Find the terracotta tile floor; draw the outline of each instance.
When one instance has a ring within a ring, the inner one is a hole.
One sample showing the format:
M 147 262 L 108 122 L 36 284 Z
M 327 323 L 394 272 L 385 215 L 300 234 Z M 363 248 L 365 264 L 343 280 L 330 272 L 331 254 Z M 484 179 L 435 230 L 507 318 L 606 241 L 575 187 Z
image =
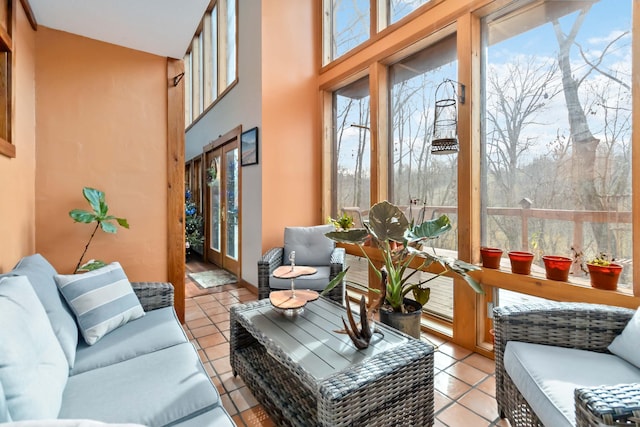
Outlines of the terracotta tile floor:
M 275 425 L 263 407 L 258 403 L 239 376 L 234 378 L 229 361 L 229 341 L 230 330 L 229 311 L 231 306 L 255 300 L 257 296 L 241 285 L 230 284 L 209 289 L 202 289 L 186 276 L 186 308 L 184 329 L 195 346 L 206 369 L 220 393 L 223 404 L 239 427 L 268 426 Z M 494 361 L 433 336 L 424 336 L 438 346 L 435 355 L 435 426 L 464 427 L 494 426 L 509 427 L 509 422 L 498 417 L 495 400 Z M 199 261 L 189 261 L 186 273 L 209 270 L 216 267 Z

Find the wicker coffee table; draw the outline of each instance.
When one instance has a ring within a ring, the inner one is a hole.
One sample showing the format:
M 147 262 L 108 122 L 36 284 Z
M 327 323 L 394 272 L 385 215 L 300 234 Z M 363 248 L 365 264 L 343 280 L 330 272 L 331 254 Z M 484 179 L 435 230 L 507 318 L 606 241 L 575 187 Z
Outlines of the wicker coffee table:
M 240 374 L 249 388 L 279 426 L 432 426 L 434 418 L 433 347 L 425 342 L 413 339 L 391 328 L 378 324 L 385 337 L 375 335 L 369 348 L 360 351 L 355 348 L 347 335 L 334 332 L 343 328 L 341 319 L 346 313 L 343 307 L 331 301 L 322 298 L 307 305 L 303 313 L 295 317 L 284 316 L 274 310 L 267 299 L 233 307 L 231 311 L 231 364 L 235 375 Z

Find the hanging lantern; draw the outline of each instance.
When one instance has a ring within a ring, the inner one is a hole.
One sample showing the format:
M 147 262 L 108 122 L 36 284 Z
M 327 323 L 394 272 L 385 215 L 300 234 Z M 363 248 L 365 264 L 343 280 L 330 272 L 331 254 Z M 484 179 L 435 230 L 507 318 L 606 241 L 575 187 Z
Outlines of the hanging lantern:
M 453 81 L 448 79 L 438 85 L 435 92 L 435 100 L 434 120 L 431 153 L 436 155 L 443 154 L 451 154 L 459 151 L 457 128 L 457 108 L 456 89 Z

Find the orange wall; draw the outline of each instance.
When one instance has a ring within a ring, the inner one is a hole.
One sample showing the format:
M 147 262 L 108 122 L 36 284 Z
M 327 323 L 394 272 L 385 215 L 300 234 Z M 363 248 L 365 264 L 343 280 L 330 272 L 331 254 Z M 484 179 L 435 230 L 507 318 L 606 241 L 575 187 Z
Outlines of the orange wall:
M 13 36 L 15 44 L 16 58 L 14 133 L 14 143 L 16 147 L 16 157 L 11 159 L 0 155 L 0 217 L 0 271 L 9 271 L 22 256 L 32 253 L 35 248 L 35 137 L 35 86 L 34 82 L 35 42 L 35 34 L 27 21 L 23 10 L 19 2 L 14 2 L 17 8 L 17 21 Z
M 319 121 L 319 95 L 317 83 L 320 27 L 317 17 L 320 6 L 320 1 L 276 0 L 262 3 L 262 127 L 261 131 L 262 187 L 262 216 L 263 250 L 282 244 L 284 226 L 321 224 L 321 155 Z
M 166 58 L 100 42 L 40 26 L 36 34 L 36 128 L 37 142 L 35 187 L 36 223 L 35 249 L 47 258 L 60 273 L 71 273 L 93 229 L 93 225 L 75 224 L 67 214 L 73 208 L 89 208 L 82 195 L 83 186 L 95 187 L 105 192 L 111 214 L 127 218 L 131 228 L 127 230 L 120 227 L 116 235 L 97 232 L 86 257 L 120 262 L 131 280 L 167 280 L 167 170 L 166 159 L 167 99 Z

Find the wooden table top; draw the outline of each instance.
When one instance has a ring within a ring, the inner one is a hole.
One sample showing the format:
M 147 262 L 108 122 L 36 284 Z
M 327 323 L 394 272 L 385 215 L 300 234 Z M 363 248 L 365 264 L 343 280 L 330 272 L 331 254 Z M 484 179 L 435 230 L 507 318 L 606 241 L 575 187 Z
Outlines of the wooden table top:
M 268 300 L 263 300 L 237 309 L 240 321 L 267 349 L 275 358 L 284 357 L 289 364 L 296 363 L 316 382 L 361 363 L 369 358 L 379 356 L 398 347 L 417 342 L 426 346 L 427 344 L 407 337 L 395 330 L 382 324 L 375 324 L 383 332 L 383 336 L 376 334 L 368 349 L 357 350 L 346 333 L 339 333 L 344 327 L 341 319 L 346 318 L 346 310 L 334 303 L 320 298 L 306 306 L 303 313 L 295 317 L 285 316 L 273 310 Z M 359 316 L 354 314 L 357 322 Z
M 318 292 L 311 290 L 297 290 L 296 288 L 295 293 L 289 290 L 272 291 L 269 296 L 272 306 L 282 309 L 297 309 L 305 306 L 308 302 L 313 301 L 319 298 Z
M 273 275 L 274 277 L 282 279 L 294 279 L 301 276 L 314 274 L 317 272 L 317 268 L 306 266 L 296 266 L 285 265 L 278 267 L 274 270 Z

